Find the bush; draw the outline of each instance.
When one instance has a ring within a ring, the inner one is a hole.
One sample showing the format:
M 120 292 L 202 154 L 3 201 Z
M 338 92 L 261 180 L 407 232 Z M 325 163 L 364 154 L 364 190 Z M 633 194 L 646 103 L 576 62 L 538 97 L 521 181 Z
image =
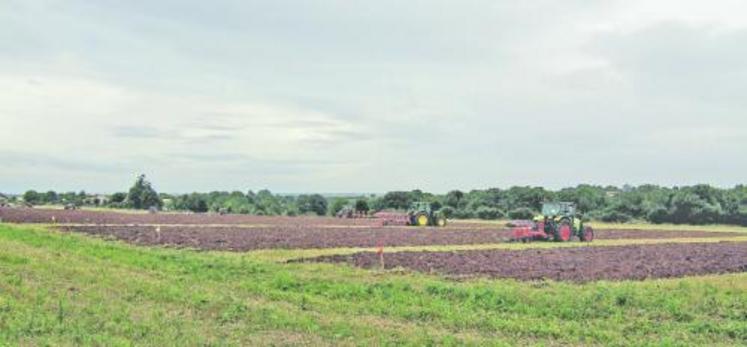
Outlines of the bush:
M 116 203 L 111 203 L 108 205 L 112 208 L 125 208 L 127 207 L 125 203 L 123 202 L 114 202 Z
M 29 204 L 35 205 L 40 203 L 42 199 L 42 195 L 37 192 L 34 190 L 29 190 L 24 193 L 23 196 L 24 201 Z
M 403 210 L 409 208 L 413 200 L 408 192 L 400 191 L 387 192 L 382 199 L 382 203 L 385 209 L 386 208 L 398 209 Z
M 623 223 L 628 222 L 632 220 L 632 216 L 623 212 L 618 211 L 614 210 L 605 210 L 599 215 L 599 219 L 605 222 L 616 223 Z
M 313 194 L 311 195 L 301 195 L 297 197 L 296 204 L 298 209 L 301 214 L 307 214 L 312 213 L 321 216 L 325 215 L 327 211 L 328 205 L 327 201 L 322 195 L 318 194 Z
M 730 223 L 736 224 L 738 225 L 747 226 L 747 206 L 742 206 L 744 207 L 740 207 L 738 211 L 731 215 L 729 220 L 727 221 Z
M 355 211 L 358 212 L 367 213 L 370 209 L 367 200 L 364 198 L 356 200 L 355 205 Z
M 455 209 L 453 213 L 454 218 L 461 219 L 466 219 L 473 218 L 474 214 L 470 210 L 464 209 Z
M 504 216 L 503 212 L 496 208 L 490 207 L 482 206 L 477 209 L 475 213 L 477 217 L 478 218 L 488 220 L 493 220 L 501 218 Z
M 336 216 L 338 212 L 344 208 L 347 204 L 348 203 L 347 199 L 339 198 L 335 198 L 332 202 L 329 207 L 330 211 L 329 212 L 331 216 Z
M 450 218 L 454 217 L 455 211 L 455 210 L 453 207 L 447 206 L 442 208 L 441 207 L 440 211 L 446 218 Z
M 668 221 L 669 217 L 669 213 L 667 209 L 663 207 L 657 207 L 653 209 L 647 214 L 647 220 L 653 223 L 658 224 L 666 223 Z
M 518 208 L 513 210 L 509 212 L 509 217 L 512 219 L 526 220 L 531 219 L 534 217 L 534 212 L 529 208 L 524 208 Z
M 127 194 L 122 192 L 113 193 L 110 199 L 110 203 L 113 204 L 121 203 L 125 202 L 126 198 L 127 198 Z

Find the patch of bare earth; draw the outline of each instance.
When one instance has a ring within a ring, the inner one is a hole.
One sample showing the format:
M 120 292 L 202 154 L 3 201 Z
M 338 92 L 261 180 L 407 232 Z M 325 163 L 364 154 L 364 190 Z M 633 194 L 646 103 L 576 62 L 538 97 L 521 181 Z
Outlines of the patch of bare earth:
M 477 230 L 473 231 L 436 228 L 394 227 L 348 228 L 328 228 L 311 226 L 297 227 L 265 227 L 261 228 L 217 227 L 202 227 L 198 228 L 167 226 L 61 226 L 59 230 L 80 232 L 142 245 L 164 245 L 211 250 L 246 251 L 264 249 L 316 249 L 321 248 L 399 246 L 481 244 L 503 242 L 508 235 L 506 231 Z
M 316 225 L 291 226 L 283 225 L 256 227 L 222 226 L 133 226 L 123 225 L 115 226 L 80 225 L 76 226 L 59 226 L 59 230 L 79 232 L 141 245 L 161 245 L 209 250 L 246 251 L 265 249 L 318 249 L 322 248 L 419 246 L 438 245 L 453 245 L 492 244 L 506 242 L 512 233 L 508 230 L 502 229 L 493 230 L 475 229 L 396 227 L 376 227 L 332 228 Z M 613 239 L 628 239 L 708 237 L 719 237 L 740 236 L 740 233 L 684 232 L 599 231 L 596 236 L 596 240 Z
M 296 217 L 276 216 L 261 216 L 234 214 L 223 215 L 211 213 L 124 213 L 112 211 L 69 210 L 55 209 L 20 208 L 0 208 L 0 219 L 5 222 L 18 223 L 52 223 L 75 224 L 191 224 L 202 225 L 265 224 L 294 226 L 325 225 L 330 224 L 351 226 L 356 225 L 376 225 L 381 222 L 374 219 L 342 219 L 327 217 L 300 216 Z
M 497 278 L 511 278 L 521 280 L 533 280 L 550 279 L 559 281 L 586 282 L 600 280 L 639 280 L 741 272 L 747 271 L 747 242 L 720 242 L 716 243 L 663 244 L 598 247 L 583 247 L 517 250 L 483 250 L 452 252 L 401 252 L 384 254 L 385 268 L 390 269 L 400 267 L 422 272 L 442 274 L 454 278 L 481 276 Z M 301 261 L 346 263 L 365 268 L 377 268 L 381 265 L 378 253 L 364 252 L 351 255 L 325 256 Z

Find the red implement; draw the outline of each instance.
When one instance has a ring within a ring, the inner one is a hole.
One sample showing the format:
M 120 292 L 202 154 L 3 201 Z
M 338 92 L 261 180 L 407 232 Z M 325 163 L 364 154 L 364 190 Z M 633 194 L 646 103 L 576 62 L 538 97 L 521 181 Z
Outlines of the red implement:
M 410 225 L 411 221 L 410 220 L 410 216 L 406 214 L 402 213 L 390 212 L 379 212 L 373 215 L 375 216 L 373 217 L 381 221 L 381 225 L 385 226 L 388 225 Z
M 544 232 L 544 223 L 537 223 L 530 221 L 514 221 L 510 224 L 514 225 L 512 232 L 512 241 L 517 241 L 547 240 L 551 237 Z

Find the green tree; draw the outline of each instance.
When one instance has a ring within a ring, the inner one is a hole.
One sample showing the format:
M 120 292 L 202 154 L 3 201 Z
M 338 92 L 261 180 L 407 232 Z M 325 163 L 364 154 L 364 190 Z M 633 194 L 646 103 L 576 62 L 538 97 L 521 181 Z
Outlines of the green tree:
M 76 204 L 80 205 L 82 203 L 75 192 L 66 192 L 58 195 L 62 203 L 69 204 L 69 203 Z
M 184 194 L 179 196 L 174 199 L 173 204 L 173 208 L 177 210 L 186 210 L 198 213 L 208 212 L 208 204 L 207 199 L 205 194 L 195 193 L 190 194 Z
M 112 194 L 110 198 L 110 202 L 114 204 L 119 204 L 124 203 L 127 197 L 127 194 L 122 192 L 117 192 L 113 194 Z
M 488 220 L 493 220 L 501 218 L 504 216 L 503 212 L 496 208 L 484 206 L 480 206 L 482 207 L 477 208 L 476 213 L 475 213 L 478 218 Z
M 38 191 L 32 190 L 27 190 L 23 195 L 23 199 L 26 203 L 34 205 L 39 204 L 42 200 L 42 195 L 37 192 Z
M 393 191 L 385 194 L 382 200 L 382 204 L 384 205 L 384 208 L 403 209 L 409 208 L 413 200 L 408 192 L 402 191 Z
M 199 213 L 203 213 L 208 211 L 208 203 L 206 197 L 200 194 L 190 194 L 187 199 L 187 207 L 190 211 Z
M 136 209 L 148 209 L 152 207 L 156 207 L 160 209 L 163 205 L 162 200 L 149 181 L 147 181 L 145 174 L 139 175 L 134 184 L 130 189 L 127 196 L 127 206 Z
M 370 210 L 367 199 L 366 198 L 362 198 L 355 201 L 355 211 L 358 212 L 366 213 Z
M 532 219 L 534 215 L 534 212 L 529 208 L 525 207 L 521 207 L 516 209 L 509 212 L 509 217 L 513 219 L 525 220 Z
M 259 190 L 253 198 L 255 202 L 255 213 L 261 215 L 281 215 L 286 211 L 285 203 L 278 198 L 277 196 L 273 195 L 271 191 L 267 189 Z
M 348 202 L 347 199 L 341 198 L 335 198 L 330 206 L 330 215 L 334 216 L 346 206 Z
M 322 195 L 318 194 L 313 194 L 311 195 L 301 195 L 297 198 L 296 202 L 299 212 L 304 213 L 312 212 L 316 214 L 321 216 L 326 214 L 327 210 L 327 206 L 328 202 Z
M 44 194 L 43 199 L 45 203 L 52 204 L 57 203 L 59 199 L 58 195 L 55 191 L 51 190 L 49 191 L 48 191 Z
M 445 199 L 445 204 L 455 209 L 462 207 L 461 203 L 463 198 L 464 198 L 464 193 L 458 190 L 453 190 L 449 192 L 448 192 Z

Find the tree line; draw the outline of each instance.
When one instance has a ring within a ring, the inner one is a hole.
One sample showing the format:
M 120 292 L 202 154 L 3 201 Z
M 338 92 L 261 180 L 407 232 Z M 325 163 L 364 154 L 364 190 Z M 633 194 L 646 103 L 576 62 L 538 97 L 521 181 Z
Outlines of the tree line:
M 540 187 L 513 187 L 505 189 L 495 188 L 467 191 L 453 190 L 445 194 L 434 194 L 419 190 L 405 191 L 392 191 L 382 195 L 363 195 L 355 197 L 326 197 L 319 194 L 287 195 L 275 194 L 268 190 L 250 191 L 217 191 L 206 193 L 174 194 L 158 193 L 144 175 L 140 175 L 129 191 L 110 194 L 103 199 L 80 192 L 63 193 L 27 191 L 21 198 L 29 204 L 61 204 L 96 205 L 117 208 L 149 209 L 153 208 L 179 211 L 206 212 L 218 212 L 260 215 L 334 215 L 345 207 L 360 213 L 366 213 L 384 210 L 407 210 L 415 201 L 426 201 L 434 209 L 443 211 L 449 218 L 464 219 L 528 219 L 540 212 L 543 201 L 567 201 L 576 203 L 579 212 L 586 219 L 614 222 L 646 221 L 654 223 L 697 224 L 711 224 L 715 223 L 747 225 L 747 186 L 741 185 L 726 189 L 703 184 L 683 187 L 666 187 L 654 185 L 626 186 L 621 187 L 609 186 L 582 185 L 558 190 L 550 190 Z
M 703 184 L 694 186 L 676 187 L 664 187 L 655 185 L 627 186 L 623 187 L 584 185 L 553 191 L 538 187 L 513 187 L 506 189 L 495 188 L 465 192 L 455 190 L 443 195 L 435 195 L 419 191 L 403 192 L 389 192 L 382 197 L 381 201 L 372 205 L 376 207 L 393 207 L 400 208 L 414 201 L 429 201 L 434 208 L 441 208 L 450 218 L 509 219 L 526 219 L 540 212 L 542 203 L 546 201 L 567 201 L 575 203 L 579 212 L 586 219 L 614 222 L 646 221 L 654 223 L 695 224 L 712 224 L 717 223 L 728 224 L 747 225 L 747 186 L 741 185 L 727 189 L 718 188 L 708 185 Z

